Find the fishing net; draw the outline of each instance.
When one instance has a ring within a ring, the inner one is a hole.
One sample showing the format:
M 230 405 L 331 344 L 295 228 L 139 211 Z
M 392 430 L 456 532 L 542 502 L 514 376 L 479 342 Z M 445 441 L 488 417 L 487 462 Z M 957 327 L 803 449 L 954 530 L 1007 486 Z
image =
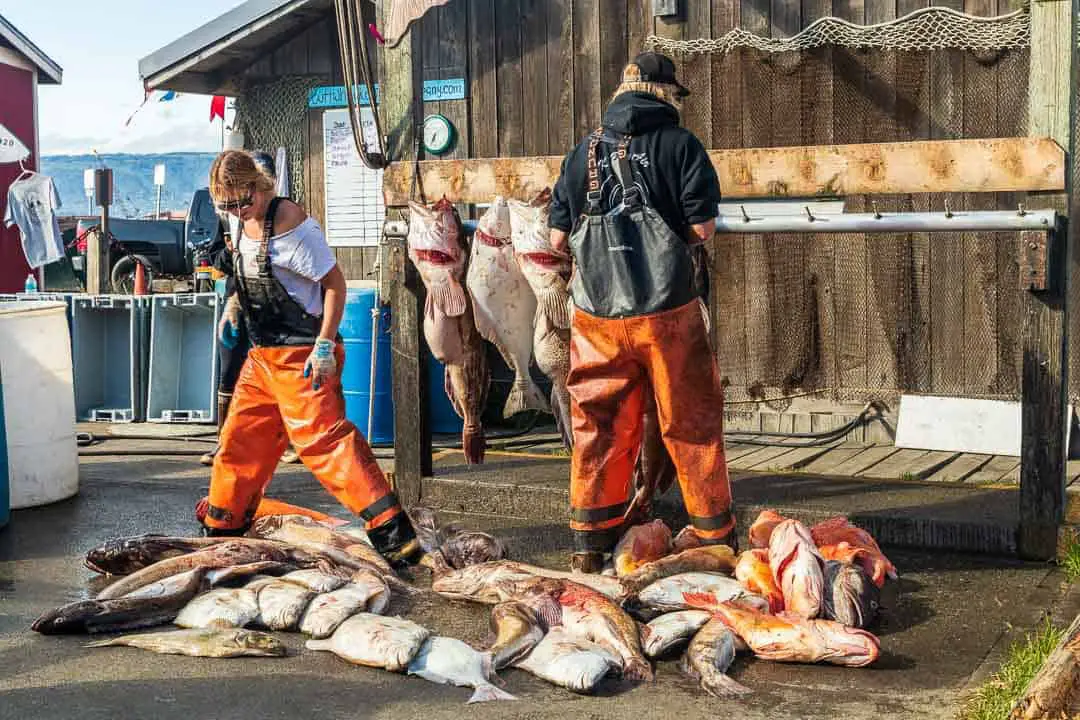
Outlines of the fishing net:
M 760 36 L 741 28 L 735 28 L 718 38 L 679 40 L 650 36 L 646 40 L 647 49 L 682 56 L 701 54 L 726 53 L 738 48 L 747 47 L 770 53 L 800 51 L 826 46 L 921 51 L 945 49 L 988 50 L 1007 48 L 1027 48 L 1030 44 L 1030 14 L 1027 8 L 996 17 L 977 17 L 946 7 L 927 7 L 891 21 L 869 25 L 859 25 L 834 17 L 821 18 L 791 37 L 781 38 Z

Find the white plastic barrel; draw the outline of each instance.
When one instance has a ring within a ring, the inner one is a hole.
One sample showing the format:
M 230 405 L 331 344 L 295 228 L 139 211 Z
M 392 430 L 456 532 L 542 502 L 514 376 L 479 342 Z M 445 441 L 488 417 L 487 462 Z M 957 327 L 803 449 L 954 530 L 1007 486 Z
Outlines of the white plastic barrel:
M 0 304 L 0 381 L 3 387 L 3 408 L 6 432 L 11 508 L 16 509 L 36 506 L 58 501 L 78 493 L 78 468 L 71 346 L 67 323 L 65 302 L 43 302 Z

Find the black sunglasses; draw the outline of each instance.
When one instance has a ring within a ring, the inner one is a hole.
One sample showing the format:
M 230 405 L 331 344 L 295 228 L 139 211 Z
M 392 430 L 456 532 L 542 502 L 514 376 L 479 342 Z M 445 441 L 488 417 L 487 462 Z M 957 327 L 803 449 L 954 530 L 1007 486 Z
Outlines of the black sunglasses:
M 224 201 L 214 204 L 218 210 L 223 212 L 235 210 L 242 210 L 250 207 L 254 204 L 253 195 L 250 191 L 247 195 L 237 200 Z

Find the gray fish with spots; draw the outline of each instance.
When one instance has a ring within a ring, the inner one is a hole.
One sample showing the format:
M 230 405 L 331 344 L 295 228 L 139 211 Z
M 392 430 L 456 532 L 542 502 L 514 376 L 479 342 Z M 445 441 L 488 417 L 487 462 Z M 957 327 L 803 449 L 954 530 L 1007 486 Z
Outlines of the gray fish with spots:
M 228 658 L 245 656 L 256 657 L 284 657 L 287 653 L 286 645 L 273 636 L 263 632 L 235 629 L 229 630 L 187 629 L 182 630 L 124 636 L 88 643 L 84 647 L 95 647 L 126 646 L 153 651 L 158 653 L 215 658 Z
M 870 626 L 876 618 L 880 602 L 880 590 L 869 576 L 860 566 L 833 561 L 826 561 L 824 568 L 823 614 L 825 618 L 839 622 L 844 625 L 864 629 Z

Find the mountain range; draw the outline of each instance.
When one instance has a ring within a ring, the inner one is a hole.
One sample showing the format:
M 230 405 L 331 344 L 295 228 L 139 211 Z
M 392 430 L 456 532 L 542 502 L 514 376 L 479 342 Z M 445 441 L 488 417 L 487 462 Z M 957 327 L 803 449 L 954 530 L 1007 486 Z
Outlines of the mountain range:
M 154 182 L 154 168 L 160 162 L 166 166 L 166 183 L 162 190 L 161 211 L 186 212 L 194 191 L 207 186 L 209 170 L 216 153 L 167 153 L 159 154 L 68 155 L 42 156 L 41 161 L 41 172 L 52 177 L 62 204 L 58 215 L 65 216 L 88 214 L 89 209 L 83 182 L 85 169 L 103 167 L 112 168 L 114 192 L 110 214 L 115 217 L 134 218 L 151 215 L 155 212 L 156 189 Z M 96 206 L 90 214 L 98 214 L 100 210 Z

